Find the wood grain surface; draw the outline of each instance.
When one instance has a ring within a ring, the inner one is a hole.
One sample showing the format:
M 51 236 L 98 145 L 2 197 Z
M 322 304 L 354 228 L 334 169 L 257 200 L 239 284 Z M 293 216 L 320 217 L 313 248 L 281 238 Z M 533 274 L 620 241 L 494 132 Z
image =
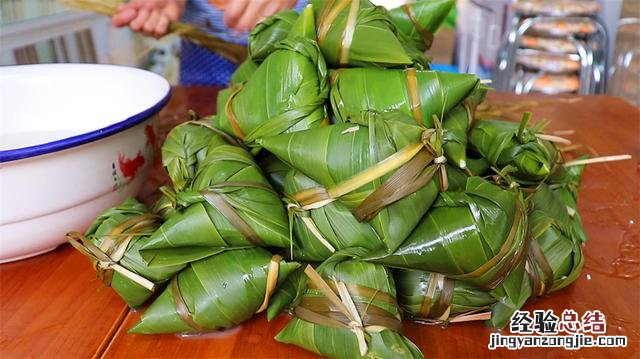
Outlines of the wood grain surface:
M 640 240 L 639 219 L 640 199 L 638 181 L 640 173 L 640 111 L 622 100 L 604 96 L 569 97 L 519 96 L 491 92 L 484 111 L 499 117 L 517 119 L 525 109 L 534 112 L 534 121 L 549 120 L 549 131 L 574 130 L 573 134 L 562 136 L 589 146 L 589 151 L 603 155 L 629 153 L 633 160 L 592 165 L 585 171 L 579 197 L 579 206 L 589 240 L 584 248 L 586 263 L 581 277 L 568 288 L 525 304 L 524 310 L 551 309 L 559 316 L 564 309 L 572 309 L 581 314 L 588 310 L 601 310 L 607 318 L 607 335 L 628 335 L 628 346 L 624 348 L 584 348 L 577 351 L 542 348 L 524 349 L 516 352 L 503 349 L 488 351 L 489 336 L 496 330 L 479 323 L 456 324 L 445 327 L 406 323 L 406 335 L 420 347 L 426 357 L 444 358 L 499 357 L 538 358 L 544 357 L 640 358 Z M 285 314 L 270 322 L 260 315 L 236 328 L 224 332 L 184 338 L 172 335 L 131 335 L 126 333 L 141 313 L 128 310 L 122 301 L 99 281 L 86 258 L 64 244 L 53 252 L 31 259 L 0 265 L 0 358 L 84 358 L 89 357 L 134 358 L 218 357 L 227 358 L 312 358 L 317 356 L 294 346 L 277 343 L 273 338 L 289 319 Z M 176 124 L 186 120 L 186 110 L 192 109 L 203 115 L 214 113 L 217 88 L 175 87 L 171 101 L 161 114 L 161 132 L 165 133 Z M 156 188 L 167 180 L 159 166 L 152 174 L 141 194 L 143 201 L 150 202 L 157 196 Z

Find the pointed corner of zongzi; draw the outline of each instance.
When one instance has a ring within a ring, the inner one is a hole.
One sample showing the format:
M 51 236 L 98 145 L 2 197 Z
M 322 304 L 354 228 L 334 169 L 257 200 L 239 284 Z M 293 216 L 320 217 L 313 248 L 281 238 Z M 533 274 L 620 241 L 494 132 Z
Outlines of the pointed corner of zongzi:
M 130 334 L 149 334 L 172 333 L 182 333 L 193 332 L 193 328 L 189 327 L 180 317 L 176 311 L 174 301 L 172 297 L 171 290 L 165 289 L 146 310 L 141 317 L 127 332 Z
M 300 263 L 296 262 L 289 262 L 282 261 L 280 264 L 278 279 L 278 282 L 281 283 L 290 275 L 294 272 L 300 267 Z
M 289 38 L 298 37 L 302 37 L 314 40 L 316 39 L 316 31 L 315 16 L 312 4 L 308 4 L 303 10 L 300 15 L 293 24 L 293 25 L 288 36 Z
M 145 326 L 141 319 L 139 319 L 132 327 L 127 330 L 128 335 L 129 334 L 148 334 L 146 333 L 145 333 L 144 326 Z

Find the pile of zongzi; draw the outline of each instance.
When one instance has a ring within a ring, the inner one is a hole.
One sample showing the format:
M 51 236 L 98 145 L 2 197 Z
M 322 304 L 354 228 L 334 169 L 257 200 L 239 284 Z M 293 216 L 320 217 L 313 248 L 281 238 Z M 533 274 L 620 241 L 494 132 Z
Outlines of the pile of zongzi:
M 218 94 L 218 114 L 200 118 L 191 112 L 187 122 L 172 129 L 162 148 L 162 162 L 171 180 L 158 202 L 148 208 L 132 199 L 101 214 L 85 234 L 69 233 L 68 240 L 91 260 L 100 278 L 134 308 L 151 302 L 131 333 L 200 333 L 232 327 L 264 311 L 270 319 L 287 309 L 294 317 L 274 339 L 331 357 L 421 358 L 424 354 L 402 334 L 404 320 L 443 324 L 482 319 L 500 328 L 528 299 L 558 290 L 576 280 L 583 266 L 582 245 L 586 239 L 576 204 L 582 166 L 565 166 L 565 154 L 539 126 L 529 126 L 530 113 L 519 124 L 477 117 L 475 109 L 484 99 L 487 89 L 474 75 L 429 71 L 428 51 L 435 32 L 454 5 L 454 0 L 423 0 L 389 11 L 366 0 L 315 0 L 300 14 L 288 10 L 264 20 L 249 36 L 249 57 L 234 74 L 231 87 Z

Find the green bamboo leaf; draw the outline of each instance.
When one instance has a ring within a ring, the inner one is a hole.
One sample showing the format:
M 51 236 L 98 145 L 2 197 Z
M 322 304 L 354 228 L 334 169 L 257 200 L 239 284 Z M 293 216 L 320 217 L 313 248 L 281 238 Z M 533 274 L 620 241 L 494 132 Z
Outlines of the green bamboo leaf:
M 407 270 L 394 270 L 394 277 L 398 294 L 398 302 L 408 316 L 413 319 L 424 320 L 445 321 L 455 317 L 473 312 L 481 311 L 496 302 L 495 298 L 489 293 L 462 281 L 456 281 L 437 274 L 423 271 Z
M 407 40 L 405 35 L 399 33 L 397 35 L 402 44 L 404 50 L 407 55 L 411 59 L 412 63 L 411 67 L 415 68 L 419 70 L 428 70 L 431 60 L 424 52 L 416 48 L 412 43 Z
M 252 58 L 248 58 L 239 65 L 231 76 L 230 81 L 230 85 L 237 85 L 241 83 L 246 82 L 255 72 L 258 67 L 258 65 Z
M 581 166 L 573 166 L 566 168 L 561 165 L 554 175 L 555 176 L 561 175 L 559 179 L 550 179 L 550 183 L 553 183 L 554 189 L 553 188 L 554 194 L 566 207 L 571 212 L 570 216 L 572 220 L 572 227 L 573 235 L 580 239 L 582 243 L 586 242 L 587 238 L 577 204 L 578 190 L 580 185 L 581 177 L 585 167 L 584 165 Z M 578 158 L 581 159 L 587 158 L 586 156 Z
M 358 247 L 373 250 L 382 247 L 386 248 L 384 240 L 380 238 L 374 228 L 368 223 L 359 222 L 345 205 L 339 202 L 332 202 L 320 208 L 308 210 L 294 209 L 293 226 L 295 240 L 294 245 L 293 258 L 304 261 L 322 261 L 330 257 L 335 251 L 347 248 Z M 286 177 L 284 191 L 285 195 L 292 196 L 301 190 L 318 187 L 320 185 L 298 171 L 290 171 Z M 323 239 L 328 244 L 323 244 Z M 319 241 L 317 234 L 321 237 Z
M 270 263 L 274 257 L 267 251 L 260 248 L 230 250 L 192 263 L 177 275 L 176 280 L 155 300 L 129 332 L 137 334 L 176 333 L 195 333 L 233 327 L 251 318 L 262 305 L 266 295 Z M 276 263 L 277 272 L 275 273 L 278 286 L 300 265 L 281 261 Z
M 261 151 L 258 155 L 257 159 L 260 167 L 264 172 L 267 179 L 278 193 L 282 193 L 284 189 L 285 176 L 293 169 L 275 156 L 266 151 Z
M 264 136 L 300 130 L 324 125 L 328 121 L 324 105 L 328 92 L 326 65 L 315 41 L 302 37 L 286 38 L 276 46 L 276 50 L 263 61 L 244 85 L 239 85 L 220 92 L 217 99 L 219 113 L 213 120 L 214 125 L 227 133 L 243 140 L 250 145 L 254 145 L 255 140 Z
M 248 47 L 250 58 L 256 62 L 260 62 L 275 50 L 276 45 L 288 36 L 292 26 L 298 17 L 298 14 L 293 10 L 285 10 L 268 17 L 264 20 L 256 25 L 250 33 L 248 39 Z
M 162 147 L 162 156 L 163 164 L 172 181 L 174 189 L 179 191 L 189 186 L 198 168 L 198 164 L 207 156 L 208 151 L 218 146 L 227 144 L 222 137 L 218 136 L 215 131 L 200 123 L 192 122 L 187 122 L 174 127 L 169 133 Z
M 411 123 L 411 119 L 397 112 L 385 114 L 380 119 L 377 114 L 365 114 L 359 121 L 363 123 L 370 123 L 370 126 L 350 123 L 341 123 L 326 127 L 263 138 L 260 143 L 263 147 L 286 163 L 325 188 L 329 189 L 370 168 L 374 165 L 408 147 L 422 143 L 422 133 L 426 130 L 421 126 Z M 422 184 L 410 194 L 386 206 L 368 222 L 384 242 L 387 251 L 393 251 L 411 231 L 435 199 L 439 190 L 439 181 L 434 179 Z M 369 179 L 367 183 L 339 197 L 338 201 L 348 209 L 354 211 L 378 188 L 398 170 L 393 170 L 378 179 Z M 326 225 L 327 235 L 331 236 L 329 229 L 333 225 Z M 332 220 L 345 217 L 336 213 Z M 428 166 L 428 162 L 420 165 Z
M 317 23 L 318 37 L 318 42 L 328 64 L 335 66 L 401 67 L 411 65 L 412 61 L 405 51 L 395 32 L 395 27 L 390 21 L 384 8 L 377 7 L 366 0 L 348 0 L 336 2 L 314 0 L 312 2 Z
M 472 320 L 486 320 L 487 324 L 500 328 L 504 327 L 509 321 L 513 313 L 520 308 L 531 295 L 530 280 L 523 261 L 507 277 L 499 286 L 492 290 L 487 291 L 472 285 L 468 282 L 447 278 L 439 274 L 421 271 L 407 270 L 395 270 L 394 276 L 398 293 L 398 300 L 407 317 L 420 322 L 435 323 L 460 322 Z M 486 319 L 487 312 L 491 316 Z
M 279 196 L 272 188 L 253 158 L 245 149 L 236 146 L 221 145 L 208 152 L 207 157 L 200 161 L 199 168 L 188 189 L 184 191 L 176 193 L 176 202 L 181 208 L 178 212 L 170 217 L 149 239 L 142 249 L 143 257 L 154 265 L 186 258 L 198 259 L 221 248 L 256 245 L 278 247 L 288 247 L 290 242 L 289 237 L 287 216 Z M 209 201 L 207 192 L 221 200 L 226 207 L 218 207 Z M 237 218 L 228 217 L 230 210 Z
M 177 210 L 175 200 L 175 196 L 172 197 L 173 193 L 163 193 L 153 205 L 150 211 L 158 216 L 164 221 L 168 220 L 171 216 L 177 213 Z M 160 187 L 160 191 L 172 191 L 169 187 L 165 186 Z
M 510 165 L 517 169 L 513 175 L 519 182 L 527 184 L 535 184 L 550 175 L 554 167 L 554 161 L 557 155 L 557 150 L 550 142 L 536 138 L 535 132 L 528 128 L 520 129 L 519 124 L 512 122 L 482 119 L 477 121 L 468 136 L 473 149 L 489 161 L 494 166 L 500 168 Z
M 229 249 L 229 247 L 192 246 L 190 247 L 181 247 L 169 250 L 167 249 L 162 249 L 156 250 L 152 249 L 140 251 L 141 256 L 150 268 L 167 267 L 167 266 L 182 265 L 215 255 Z M 239 246 L 234 248 L 245 248 Z
M 295 300 L 299 293 L 303 292 L 306 287 L 306 277 L 304 274 L 304 268 L 300 267 L 294 272 L 286 278 L 286 279 L 279 287 L 271 299 L 267 311 L 267 318 L 270 322 L 272 320 L 286 309 L 291 307 L 292 304 Z
M 491 292 L 492 296 L 498 301 L 490 307 L 492 315 L 488 324 L 494 327 L 502 328 L 508 324 L 514 312 L 520 309 L 531 296 L 532 292 L 532 288 L 530 278 L 528 273 L 525 269 L 526 263 L 524 261 L 514 268 L 501 285 Z
M 509 271 L 521 262 L 527 225 L 524 203 L 518 190 L 505 190 L 478 177 L 469 177 L 465 192 L 443 192 L 412 233 L 393 254 L 371 253 L 365 259 L 394 267 L 441 273 L 453 279 L 462 279 L 474 285 L 495 288 L 508 275 Z
M 316 40 L 316 25 L 314 12 L 313 5 L 310 4 L 305 7 L 296 20 L 292 25 L 291 29 L 287 37 L 292 38 L 300 37 L 307 38 L 312 40 Z
M 389 11 L 389 17 L 400 33 L 406 36 L 413 45 L 418 49 L 423 52 L 429 48 L 430 44 L 427 40 L 435 33 L 455 6 L 455 0 L 419 0 Z
M 467 135 L 474 120 L 475 108 L 484 100 L 487 90 L 485 86 L 478 82 L 467 98 L 457 105 L 450 111 L 445 114 L 443 121 L 444 137 L 443 136 L 444 143 L 443 148 L 447 159 L 459 167 L 463 169 L 467 168 Z
M 581 245 L 583 239 L 573 232 L 573 220 L 570 215 L 565 204 L 550 187 L 545 184 L 541 184 L 531 198 L 533 210 L 530 216 L 531 236 L 535 242 L 534 247 L 529 249 L 531 265 L 539 272 L 534 277 L 534 288 L 538 290 L 538 295 L 566 287 L 578 277 L 582 269 L 584 261 Z
M 350 297 L 353 301 L 365 328 L 371 325 L 380 325 L 382 330 L 365 330 L 367 348 L 366 357 L 387 358 L 423 358 L 422 354 L 417 347 L 395 329 L 387 327 L 371 316 L 374 313 L 388 321 L 400 324 L 400 311 L 395 300 L 395 285 L 392 278 L 383 266 L 357 261 L 328 262 L 318 268 L 318 272 L 330 286 L 340 282 L 344 283 Z M 318 313 L 322 316 L 328 316 L 341 323 L 348 322 L 327 299 L 326 295 L 319 289 L 307 287 L 301 302 L 295 310 L 297 316 L 275 337 L 277 341 L 294 344 L 322 355 L 334 358 L 362 358 L 356 334 L 348 328 L 317 324 L 301 314 L 299 307 Z
M 153 268 L 147 265 L 139 253 L 139 249 L 148 240 L 150 235 L 158 226 L 159 219 L 153 216 L 147 208 L 133 198 L 129 198 L 119 206 L 108 209 L 95 219 L 85 234 L 87 239 L 103 253 L 111 258 L 117 264 L 134 274 L 140 276 L 154 284 L 156 288 L 161 288 L 165 282 L 184 267 L 184 263 L 178 263 L 174 265 Z M 149 289 L 127 276 L 118 271 L 107 270 L 103 272 L 99 270 L 99 275 L 107 285 L 111 286 L 122 299 L 131 307 L 138 307 L 146 302 L 154 293 L 155 289 Z M 123 253 L 120 258 L 116 258 L 120 246 L 124 246 Z
M 337 119 L 343 122 L 353 117 L 357 117 L 362 111 L 368 110 L 381 111 L 398 110 L 414 118 L 418 116 L 423 125 L 430 128 L 434 126 L 433 119 L 434 115 L 441 119 L 475 89 L 479 90 L 479 79 L 471 74 L 460 74 L 431 71 L 367 69 L 361 68 L 339 70 L 333 73 L 330 96 L 332 109 Z M 411 80 L 414 73 L 416 86 L 412 91 Z

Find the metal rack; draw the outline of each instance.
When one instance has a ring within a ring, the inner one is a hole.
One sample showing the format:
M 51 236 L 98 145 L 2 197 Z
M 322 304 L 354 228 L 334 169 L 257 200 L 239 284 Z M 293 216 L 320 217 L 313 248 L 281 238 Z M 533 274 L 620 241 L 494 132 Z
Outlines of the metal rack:
M 575 53 L 566 55 L 568 60 L 577 61 L 580 66 L 576 73 L 579 81 L 579 85 L 576 92 L 583 94 L 604 93 L 606 89 L 608 42 L 607 32 L 604 26 L 593 16 L 548 16 L 540 15 L 529 17 L 516 13 L 512 20 L 512 26 L 505 39 L 498 54 L 496 70 L 493 79 L 494 85 L 498 90 L 519 93 L 527 93 L 532 91 L 534 82 L 541 76 L 545 75 L 547 72 L 540 70 L 524 69 L 516 60 L 519 52 L 523 52 L 521 41 L 525 34 L 535 33 L 544 37 L 563 39 L 571 42 L 575 48 Z M 559 29 L 552 31 L 542 31 L 538 28 L 546 27 L 553 29 L 553 25 L 560 22 L 569 25 L 586 24 L 592 31 L 582 33 Z
M 624 18 L 619 21 L 617 31 L 617 40 L 614 54 L 610 68 L 609 81 L 607 88 L 607 93 L 616 96 L 624 98 L 637 106 L 640 106 L 640 49 L 637 44 L 640 43 L 640 18 Z

